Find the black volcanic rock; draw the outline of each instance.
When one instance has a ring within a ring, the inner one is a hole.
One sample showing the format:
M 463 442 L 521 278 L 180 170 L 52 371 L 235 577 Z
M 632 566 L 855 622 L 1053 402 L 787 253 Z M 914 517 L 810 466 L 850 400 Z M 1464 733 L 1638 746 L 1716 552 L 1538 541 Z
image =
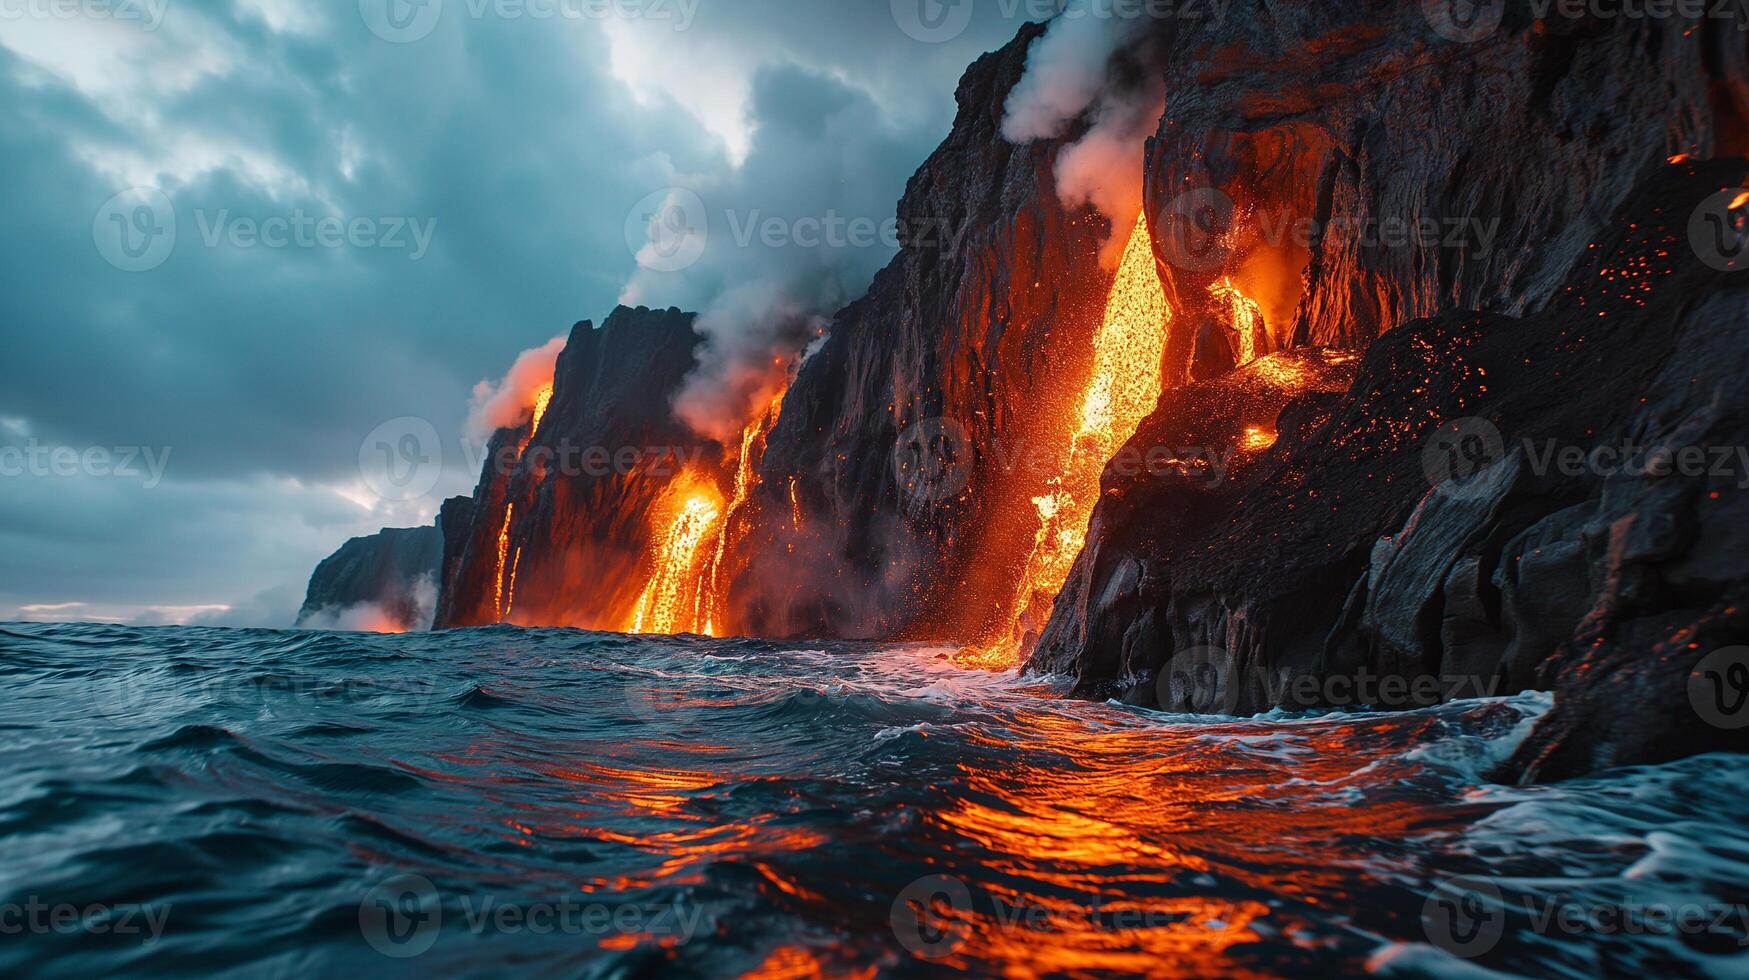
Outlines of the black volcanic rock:
M 443 543 L 439 527 L 428 526 L 408 529 L 386 529 L 375 535 L 352 539 L 316 567 L 308 586 L 306 598 L 296 620 L 296 627 L 344 625 L 344 618 L 362 607 L 373 607 L 389 622 L 405 630 L 422 629 L 430 624 Z
M 696 461 L 715 467 L 721 448 L 674 419 L 671 403 L 687 374 L 695 368 L 701 339 L 693 329 L 694 315 L 675 310 L 619 307 L 597 328 L 587 321 L 576 324 L 556 364 L 553 396 L 539 432 L 530 434 L 528 424 L 494 434 L 474 497 L 447 502 L 440 520 L 445 535 L 442 590 L 437 617 L 438 628 L 491 624 L 506 618 L 525 625 L 555 625 L 615 629 L 641 586 L 638 572 L 649 538 L 648 509 L 685 466 Z M 499 536 L 506 538 L 505 567 L 499 567 Z
M 1522 318 L 1460 312 L 1410 324 L 1374 342 L 1346 396 L 1287 406 L 1281 439 L 1263 459 L 1219 486 L 1148 475 L 1111 483 L 1080 561 L 1030 667 L 1076 673 L 1081 693 L 1182 709 L 1257 710 L 1331 705 L 1329 678 L 1437 678 L 1439 697 L 1553 687 L 1557 703 L 1507 770 L 1515 778 L 1553 778 L 1713 749 L 1749 749 L 1742 733 L 1710 724 L 1691 705 L 1687 687 L 1693 666 L 1712 651 L 1749 639 L 1742 601 L 1749 581 L 1746 464 L 1733 447 L 1749 447 L 1749 282 L 1703 264 L 1689 240 L 1689 219 L 1704 200 L 1749 179 L 1742 161 L 1665 166 L 1626 205 L 1545 311 Z M 1241 373 L 1189 389 L 1143 426 L 1132 447 L 1185 438 L 1183 419 L 1221 415 L 1224 386 L 1250 387 Z M 1630 447 L 1627 467 L 1566 466 L 1554 461 L 1602 447 Z M 1450 475 L 1452 435 L 1477 435 L 1485 453 Z M 1709 461 L 1696 471 L 1646 465 L 1658 453 Z M 1401 688 L 1378 707 L 1427 701 Z

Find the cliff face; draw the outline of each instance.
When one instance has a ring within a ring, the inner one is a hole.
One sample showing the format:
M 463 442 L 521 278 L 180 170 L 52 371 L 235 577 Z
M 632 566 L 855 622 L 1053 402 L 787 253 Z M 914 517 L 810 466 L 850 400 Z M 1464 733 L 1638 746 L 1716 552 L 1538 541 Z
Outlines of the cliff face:
M 386 529 L 376 535 L 352 539 L 317 566 L 309 583 L 305 600 L 296 620 L 296 628 L 368 627 L 410 630 L 426 628 L 430 623 L 443 541 L 439 528 L 432 526 L 407 529 Z
M 1689 674 L 1712 651 L 1746 640 L 1743 492 L 1749 473 L 1749 399 L 1744 398 L 1749 284 L 1702 261 L 1689 241 L 1690 219 L 1704 203 L 1749 178 L 1741 162 L 1666 166 L 1626 204 L 1545 310 L 1522 318 L 1459 312 L 1409 324 L 1372 344 L 1346 394 L 1311 393 L 1286 404 L 1275 446 L 1224 482 L 1177 475 L 1112 478 L 1070 587 L 1064 592 L 1031 667 L 1074 672 L 1082 693 L 1183 710 L 1232 712 L 1367 703 L 1389 706 L 1535 687 L 1556 689 L 1558 702 L 1506 774 L 1542 779 L 1712 749 L 1749 747 L 1749 741 L 1690 708 Z M 1138 434 L 1132 448 L 1212 439 L 1215 448 L 1235 446 L 1231 423 L 1214 432 L 1186 420 L 1251 415 L 1227 402 L 1235 385 L 1253 398 L 1268 363 L 1183 391 Z M 1369 688 L 1329 681 L 1373 677 Z
M 957 94 L 959 113 L 951 134 L 912 179 L 898 210 L 905 238 L 900 255 L 875 279 L 868 294 L 839 314 L 822 349 L 803 365 L 788 394 L 764 456 L 757 517 L 733 595 L 752 631 L 766 635 L 970 638 L 986 625 L 992 610 L 962 597 L 994 594 L 1004 571 L 1022 558 L 1033 531 L 1025 524 L 1044 477 L 1015 462 L 1059 449 L 1041 426 L 1041 406 L 1063 404 L 1083 382 L 1110 275 L 1099 267 L 1098 248 L 1108 224 L 1090 209 L 1068 212 L 1056 200 L 1054 164 L 1061 142 L 1012 145 L 1000 136 L 1003 106 L 1042 27 L 1028 25 L 1012 43 L 978 61 L 966 72 Z
M 620 630 L 641 586 L 651 506 L 688 465 L 715 465 L 721 450 L 674 419 L 670 401 L 694 366 L 701 339 L 693 330 L 693 314 L 620 307 L 598 329 L 587 321 L 577 324 L 556 364 L 552 397 L 537 433 L 527 424 L 494 435 L 475 495 L 446 503 L 440 521 L 445 536 L 438 628 L 509 622 Z

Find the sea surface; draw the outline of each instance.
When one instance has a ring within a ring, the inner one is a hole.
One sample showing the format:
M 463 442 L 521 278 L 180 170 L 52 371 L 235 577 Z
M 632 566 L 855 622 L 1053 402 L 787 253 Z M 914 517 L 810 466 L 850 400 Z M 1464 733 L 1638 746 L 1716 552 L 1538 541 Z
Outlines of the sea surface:
M 10 624 L 0 627 L 0 968 L 4 976 L 229 975 L 248 976 L 930 976 L 954 973 L 1025 976 L 1661 976 L 1748 975 L 1749 765 L 1721 754 L 1545 787 L 1492 786 L 1481 777 L 1550 705 L 1543 694 L 1462 702 L 1411 712 L 1205 719 L 1069 700 L 1055 680 L 961 670 L 937 649 L 647 638 L 511 627 L 405 636 Z

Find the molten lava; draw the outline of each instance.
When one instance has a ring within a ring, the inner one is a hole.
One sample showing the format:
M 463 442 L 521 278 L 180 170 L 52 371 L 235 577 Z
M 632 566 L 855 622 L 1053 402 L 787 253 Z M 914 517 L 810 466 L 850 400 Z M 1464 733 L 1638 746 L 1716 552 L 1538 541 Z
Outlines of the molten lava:
M 495 592 L 494 607 L 497 620 L 502 622 L 507 612 L 505 604 L 505 582 L 506 562 L 514 510 L 514 503 L 506 506 L 504 521 L 497 542 L 497 562 L 494 580 Z
M 651 574 L 636 607 L 630 634 L 672 634 L 698 631 L 698 615 L 703 596 L 701 584 L 706 545 L 722 514 L 723 502 L 711 479 L 682 479 L 671 492 L 672 512 L 665 527 L 660 524 L 653 545 Z
M 1078 421 L 1062 471 L 1048 483 L 1048 493 L 1034 499 L 1039 519 L 1034 541 L 1013 595 L 978 648 L 963 651 L 960 660 L 966 666 L 993 668 L 1012 666 L 1030 647 L 1084 544 L 1091 516 L 1099 496 L 1101 475 L 1108 461 L 1132 436 L 1157 403 L 1163 387 L 1162 365 L 1171 313 L 1156 268 L 1150 232 L 1144 214 L 1139 217 L 1125 248 L 1094 344 L 1093 371 L 1077 415 Z
M 708 568 L 702 597 L 704 621 L 702 633 L 715 637 L 717 626 L 726 607 L 728 583 L 724 574 L 724 562 L 737 526 L 735 519 L 744 509 L 757 482 L 756 468 L 763 455 L 768 435 L 781 413 L 783 397 L 781 393 L 771 401 L 763 414 L 744 429 L 736 462 L 736 473 L 733 493 L 722 528 L 718 532 L 714 554 Z
M 549 382 L 537 392 L 532 406 L 530 430 L 530 440 L 538 433 L 542 421 L 548 408 L 554 392 L 553 384 Z
M 1227 307 L 1228 321 L 1231 328 L 1237 335 L 1238 347 L 1235 353 L 1238 365 L 1247 364 L 1268 353 L 1268 339 L 1265 329 L 1264 319 L 1259 304 L 1241 292 L 1230 277 L 1224 277 L 1210 286 L 1209 292 L 1221 303 Z
M 780 416 L 783 398 L 780 392 L 744 430 L 732 460 L 734 471 L 731 498 L 725 505 L 714 476 L 694 473 L 683 477 L 668 494 L 674 500 L 666 528 L 658 517 L 650 562 L 650 578 L 639 601 L 629 633 L 695 633 L 713 636 L 727 623 L 727 591 L 732 579 L 729 561 L 737 552 L 748 530 L 743 515 L 759 482 L 757 470 L 770 432 Z

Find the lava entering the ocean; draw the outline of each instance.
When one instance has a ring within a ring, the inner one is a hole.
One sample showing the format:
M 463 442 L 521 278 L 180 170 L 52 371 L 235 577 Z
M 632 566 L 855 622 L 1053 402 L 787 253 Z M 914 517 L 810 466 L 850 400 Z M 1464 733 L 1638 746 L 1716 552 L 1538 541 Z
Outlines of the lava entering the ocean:
M 710 477 L 694 475 L 680 479 L 667 495 L 671 502 L 664 525 L 661 514 L 653 520 L 657 532 L 652 544 L 650 577 L 638 601 L 629 632 L 635 634 L 671 634 L 697 631 L 698 612 L 703 596 L 701 572 L 706 545 L 723 514 L 724 504 Z
M 1101 476 L 1106 464 L 1155 407 L 1163 387 L 1162 367 L 1171 313 L 1155 265 L 1151 236 L 1145 213 L 1139 216 L 1124 252 L 1094 342 L 1093 371 L 1079 408 L 1076 429 L 1062 471 L 1049 482 L 1046 493 L 1034 499 L 1039 519 L 1033 546 L 1012 594 L 980 644 L 961 652 L 960 662 L 969 667 L 1006 668 L 1019 661 L 1040 629 L 1085 542 L 1088 524 L 1099 496 Z

